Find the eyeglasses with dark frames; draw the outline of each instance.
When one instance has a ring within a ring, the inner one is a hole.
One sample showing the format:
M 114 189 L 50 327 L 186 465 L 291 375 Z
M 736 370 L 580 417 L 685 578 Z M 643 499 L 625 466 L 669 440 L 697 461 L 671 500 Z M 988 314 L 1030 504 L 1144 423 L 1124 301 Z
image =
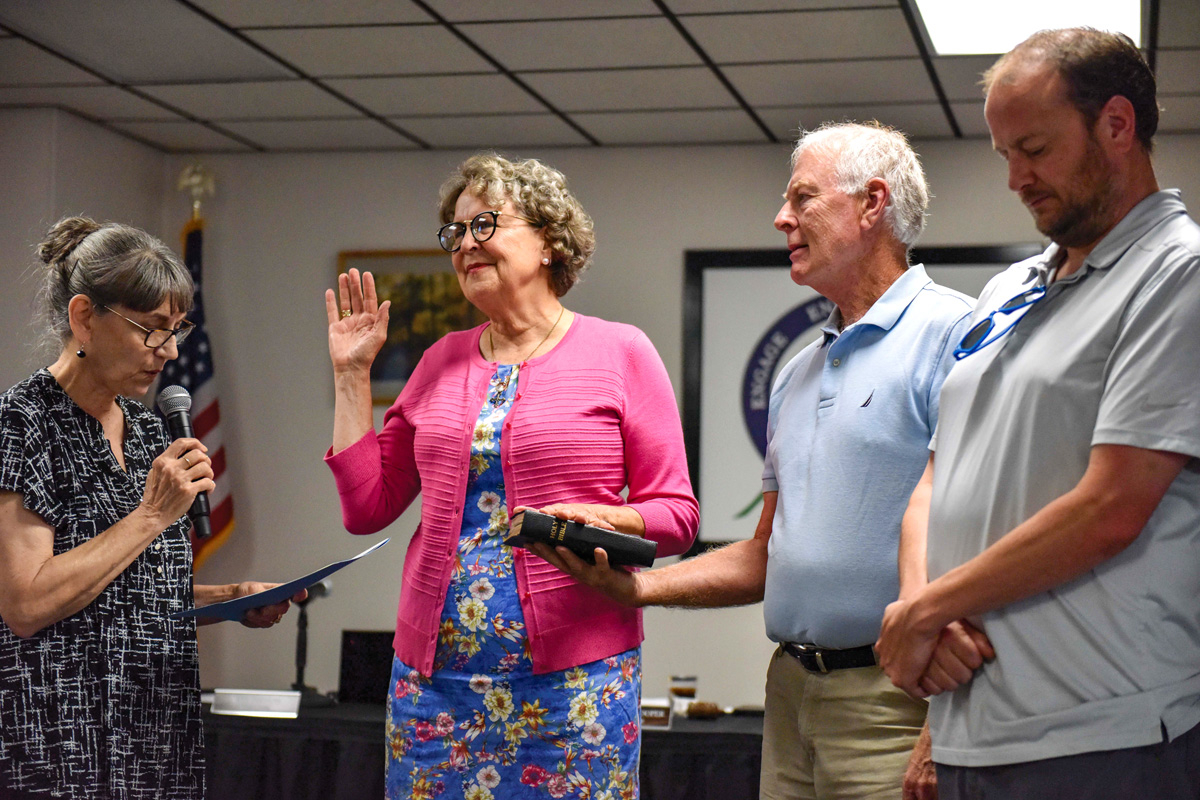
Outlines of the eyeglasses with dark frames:
M 157 349 L 165 345 L 173 335 L 177 345 L 181 345 L 195 328 L 194 324 L 186 320 L 182 321 L 179 327 L 174 329 L 150 329 L 127 317 L 111 308 L 101 304 L 98 307 L 110 312 L 123 319 L 146 333 L 144 344 L 151 349 Z
M 1029 289 L 1015 296 L 990 313 L 967 332 L 958 346 L 953 352 L 955 359 L 960 360 L 980 350 L 1001 338 L 1019 323 L 1025 314 L 1018 317 L 1002 330 L 992 333 L 996 326 L 994 318 L 999 314 L 1008 314 L 1023 308 L 1027 309 L 1044 297 L 1047 287 L 1039 285 Z
M 485 242 L 493 236 L 497 227 L 497 219 L 501 216 L 513 217 L 536 226 L 540 224 L 535 221 L 518 215 L 503 213 L 498 210 L 492 210 L 479 213 L 468 223 L 460 221 L 451 222 L 444 225 L 438 230 L 438 241 L 443 250 L 452 253 L 460 249 L 468 229 L 476 241 L 480 243 Z

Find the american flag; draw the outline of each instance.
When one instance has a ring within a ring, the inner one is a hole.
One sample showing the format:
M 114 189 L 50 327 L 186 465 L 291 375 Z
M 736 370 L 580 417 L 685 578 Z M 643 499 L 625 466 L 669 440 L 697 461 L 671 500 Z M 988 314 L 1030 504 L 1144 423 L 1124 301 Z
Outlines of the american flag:
M 183 231 L 185 261 L 195 285 L 194 309 L 188 318 L 197 326 L 180 348 L 178 359 L 167 362 L 161 375 L 160 387 L 176 384 L 185 387 L 192 396 L 191 418 L 195 436 L 207 446 L 215 474 L 216 488 L 210 495 L 212 536 L 205 541 L 192 536 L 193 566 L 197 568 L 224 543 L 234 527 L 233 504 L 227 481 L 222 480 L 226 467 L 226 456 L 220 424 L 219 403 L 210 343 L 205 327 L 205 310 L 202 291 L 202 243 L 203 219 L 193 218 Z

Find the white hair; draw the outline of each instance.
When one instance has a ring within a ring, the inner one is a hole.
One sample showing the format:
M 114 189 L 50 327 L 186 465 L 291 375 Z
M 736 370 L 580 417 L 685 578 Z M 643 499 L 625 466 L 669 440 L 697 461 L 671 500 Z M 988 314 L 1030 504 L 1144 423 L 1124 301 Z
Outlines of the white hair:
M 890 223 L 895 238 L 910 249 L 923 231 L 929 198 L 928 184 L 918 158 L 902 132 L 878 123 L 865 124 L 845 122 L 823 124 L 814 130 L 802 132 L 791 157 L 793 170 L 802 153 L 814 147 L 830 151 L 836 159 L 833 168 L 837 189 L 848 194 L 855 195 L 862 193 L 872 178 L 883 178 L 889 187 L 890 195 L 884 214 L 885 220 Z

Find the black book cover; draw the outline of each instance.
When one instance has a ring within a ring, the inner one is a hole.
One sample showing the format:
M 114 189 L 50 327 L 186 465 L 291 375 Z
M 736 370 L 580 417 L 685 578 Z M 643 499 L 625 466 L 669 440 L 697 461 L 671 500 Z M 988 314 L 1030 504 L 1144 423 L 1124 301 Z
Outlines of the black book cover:
M 527 509 L 514 515 L 510 521 L 510 531 L 506 539 L 507 544 L 524 547 L 531 542 L 539 542 L 554 547 L 563 545 L 587 563 L 594 563 L 594 549 L 599 546 L 606 551 L 610 565 L 627 565 L 652 566 L 656 555 L 657 545 L 651 540 L 562 519 L 533 510 Z

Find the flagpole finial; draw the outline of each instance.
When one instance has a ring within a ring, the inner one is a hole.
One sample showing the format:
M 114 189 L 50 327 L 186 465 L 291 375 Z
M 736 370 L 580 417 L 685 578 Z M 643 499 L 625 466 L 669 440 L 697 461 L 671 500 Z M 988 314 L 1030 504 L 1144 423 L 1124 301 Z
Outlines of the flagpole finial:
M 181 173 L 177 183 L 177 190 L 190 193 L 192 201 L 192 220 L 198 220 L 201 216 L 200 209 L 203 198 L 213 196 L 215 192 L 215 179 L 212 171 L 198 163 L 187 166 Z

